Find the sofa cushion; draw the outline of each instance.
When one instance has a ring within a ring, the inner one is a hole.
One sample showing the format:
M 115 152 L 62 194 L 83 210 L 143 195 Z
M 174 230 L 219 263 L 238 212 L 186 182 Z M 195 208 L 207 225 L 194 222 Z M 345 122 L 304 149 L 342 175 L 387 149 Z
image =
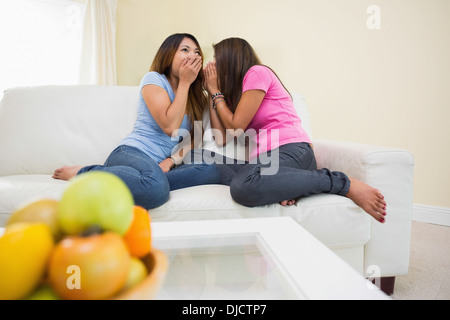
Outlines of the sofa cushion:
M 347 198 L 334 195 L 316 195 L 301 199 L 294 206 L 286 207 L 276 204 L 259 207 L 249 208 L 240 205 L 233 201 L 229 192 L 229 187 L 221 185 L 205 185 L 172 191 L 168 202 L 161 206 L 149 211 L 154 222 L 193 220 L 243 218 L 254 218 L 280 216 L 289 216 L 300 223 L 307 230 L 330 248 L 350 247 L 363 245 L 369 240 L 370 230 L 369 216 Z M 0 177 L 0 226 L 4 225 L 10 213 L 17 209 L 17 205 L 39 198 L 46 197 L 59 200 L 69 183 L 65 181 L 52 179 L 50 175 L 18 175 L 12 176 Z
M 0 159 L 0 176 L 19 174 L 52 174 L 55 169 L 64 165 L 81 165 L 102 164 L 110 153 L 124 137 L 132 131 L 137 114 L 137 108 L 139 96 L 139 86 L 109 86 L 81 85 L 79 86 L 50 86 L 20 87 L 6 90 L 0 105 L 0 147 L 3 153 Z M 203 115 L 204 141 L 204 148 L 232 158 L 245 159 L 245 146 L 235 146 L 232 141 L 224 147 L 218 147 L 213 140 L 208 109 Z M 296 93 L 291 93 L 295 107 L 302 121 L 302 125 L 312 140 L 312 133 L 309 116 L 304 97 Z M 24 141 L 27 141 L 27 148 L 18 148 Z
M 12 176 L 0 177 L 0 226 L 4 225 L 9 214 L 25 203 L 41 198 L 60 199 L 68 183 L 67 181 L 57 180 L 53 179 L 50 175 L 16 175 Z
M 330 248 L 353 247 L 366 244 L 370 237 L 370 217 L 351 200 L 341 196 L 325 194 L 316 195 L 300 199 L 295 206 L 285 207 L 278 204 L 249 208 L 238 204 L 231 199 L 229 187 L 221 185 L 207 185 L 172 191 L 168 202 L 157 208 L 149 211 L 153 220 L 158 222 L 169 221 L 198 220 L 241 218 L 255 218 L 281 216 L 289 216 L 301 224 L 304 228 Z
M 2 153 L 0 160 L 0 176 L 27 174 L 51 174 L 57 168 L 64 165 L 86 165 L 102 163 L 123 137 L 132 131 L 137 114 L 138 87 L 75 86 L 39 86 L 37 87 L 25 87 L 6 90 L 0 105 L 0 146 Z

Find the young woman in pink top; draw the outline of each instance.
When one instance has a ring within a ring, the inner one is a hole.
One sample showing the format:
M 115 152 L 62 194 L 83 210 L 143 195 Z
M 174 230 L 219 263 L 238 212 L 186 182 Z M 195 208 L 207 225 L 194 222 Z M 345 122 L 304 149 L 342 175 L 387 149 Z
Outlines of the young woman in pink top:
M 218 143 L 226 143 L 226 130 L 239 130 L 246 133 L 252 132 L 251 139 L 250 162 L 243 164 L 220 164 L 224 184 L 230 185 L 231 195 L 236 202 L 246 206 L 260 206 L 278 202 L 284 205 L 293 205 L 298 198 L 320 193 L 330 193 L 348 197 L 379 222 L 384 223 L 386 212 L 386 203 L 382 194 L 377 190 L 356 179 L 349 178 L 342 172 L 331 171 L 325 168 L 318 170 L 310 139 L 301 125 L 301 121 L 296 112 L 290 95 L 274 72 L 266 66 L 262 65 L 256 54 L 247 41 L 239 38 L 230 38 L 222 41 L 214 46 L 215 62 L 208 63 L 204 71 L 205 77 L 205 86 L 212 99 L 210 110 L 212 128 L 220 130 L 223 140 Z

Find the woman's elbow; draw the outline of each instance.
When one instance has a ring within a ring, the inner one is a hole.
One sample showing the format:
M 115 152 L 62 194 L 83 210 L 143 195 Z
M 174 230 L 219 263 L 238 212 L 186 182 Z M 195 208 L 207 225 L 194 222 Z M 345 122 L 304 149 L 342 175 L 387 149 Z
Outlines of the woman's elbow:
M 171 137 L 174 132 L 174 129 L 170 127 L 161 127 L 162 131 L 168 136 Z
M 169 126 L 161 126 L 162 131 L 168 136 L 171 137 L 178 135 L 180 133 L 179 130 L 181 128 L 171 125 L 167 125 Z M 183 130 L 182 128 L 181 130 Z
M 160 125 L 161 130 L 167 135 L 167 136 L 172 137 L 180 135 L 184 136 L 187 134 L 189 134 L 189 130 L 182 128 L 180 128 L 181 124 L 182 123 L 169 123 L 165 125 Z

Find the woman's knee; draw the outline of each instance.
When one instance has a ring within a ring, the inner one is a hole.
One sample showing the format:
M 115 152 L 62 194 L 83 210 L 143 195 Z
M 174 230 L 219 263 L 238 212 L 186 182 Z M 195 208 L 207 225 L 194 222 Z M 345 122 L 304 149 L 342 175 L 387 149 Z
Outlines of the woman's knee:
M 253 207 L 258 205 L 257 201 L 259 196 L 253 186 L 249 179 L 246 178 L 241 175 L 237 175 L 231 180 L 230 187 L 230 193 L 233 200 L 238 203 L 245 206 L 249 207 Z
M 162 179 L 154 181 L 150 183 L 145 183 L 145 187 L 140 189 L 134 196 L 136 205 L 139 205 L 147 209 L 152 209 L 160 206 L 167 202 L 169 199 L 170 192 L 170 188 L 169 184 L 166 179 Z

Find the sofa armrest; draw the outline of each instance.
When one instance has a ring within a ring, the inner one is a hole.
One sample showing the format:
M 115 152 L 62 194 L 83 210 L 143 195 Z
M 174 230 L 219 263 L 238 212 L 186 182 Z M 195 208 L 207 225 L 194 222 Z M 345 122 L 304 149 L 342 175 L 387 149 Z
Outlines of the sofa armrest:
M 394 276 L 408 273 L 410 246 L 412 207 L 412 198 L 414 167 L 414 156 L 406 150 L 356 143 L 327 140 L 314 140 L 314 147 L 318 168 L 327 168 L 333 171 L 341 171 L 378 189 L 382 192 L 387 203 L 387 212 L 386 221 L 383 225 L 371 218 L 371 237 L 365 248 L 365 254 L 364 269 L 368 276 Z M 373 275 L 373 270 L 379 270 L 380 274 Z

